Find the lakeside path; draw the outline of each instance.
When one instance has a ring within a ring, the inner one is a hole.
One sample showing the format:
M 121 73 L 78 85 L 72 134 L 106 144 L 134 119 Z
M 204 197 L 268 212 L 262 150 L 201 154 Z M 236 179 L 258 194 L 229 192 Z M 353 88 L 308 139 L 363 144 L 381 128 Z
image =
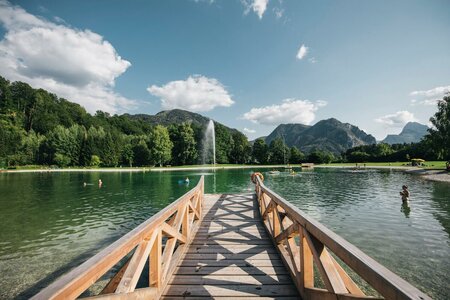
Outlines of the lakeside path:
M 255 168 L 260 169 L 283 168 L 287 165 L 249 165 L 229 166 L 231 165 L 223 166 L 210 166 L 207 165 L 203 166 L 181 167 L 168 167 L 146 168 L 101 168 L 95 169 L 73 168 L 63 169 L 39 169 L 17 170 L 0 170 L 0 173 L 37 173 L 70 172 L 153 172 L 176 171 L 208 170 L 233 169 L 251 169 Z M 446 182 L 450 183 L 450 173 L 443 170 L 432 170 L 420 169 L 408 166 L 367 166 L 360 169 L 385 169 L 402 170 L 410 174 L 420 176 L 424 179 L 433 181 Z M 330 168 L 353 169 L 355 166 L 340 166 L 316 165 L 315 168 Z M 290 167 L 299 168 L 300 166 L 291 165 Z

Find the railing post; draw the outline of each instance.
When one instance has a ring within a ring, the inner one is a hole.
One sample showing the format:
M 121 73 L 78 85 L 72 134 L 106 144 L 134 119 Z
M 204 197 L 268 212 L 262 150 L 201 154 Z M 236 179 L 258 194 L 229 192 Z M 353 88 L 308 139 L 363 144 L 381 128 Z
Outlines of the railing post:
M 300 287 L 300 291 L 304 299 L 308 299 L 306 297 L 305 288 L 310 288 L 314 287 L 314 279 L 313 258 L 312 253 L 306 240 L 305 233 L 305 229 L 301 225 L 299 229 L 300 249 L 300 276 L 299 281 Z
M 149 260 L 149 286 L 151 287 L 155 287 L 159 289 L 160 289 L 161 285 L 161 266 L 162 240 L 162 236 L 161 229 L 158 229 L 158 233 L 155 241 L 151 250 Z

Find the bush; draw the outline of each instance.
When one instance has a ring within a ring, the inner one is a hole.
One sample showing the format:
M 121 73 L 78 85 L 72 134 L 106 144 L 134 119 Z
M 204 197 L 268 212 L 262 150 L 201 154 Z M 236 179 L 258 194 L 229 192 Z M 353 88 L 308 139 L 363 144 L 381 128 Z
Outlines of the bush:
M 101 165 L 101 160 L 100 160 L 99 156 L 95 155 L 92 155 L 90 160 L 90 164 L 88 164 L 92 167 L 99 167 L 100 163 Z
M 65 167 L 69 165 L 71 161 L 70 158 L 62 154 L 58 153 L 56 155 L 55 153 L 54 162 L 60 167 Z

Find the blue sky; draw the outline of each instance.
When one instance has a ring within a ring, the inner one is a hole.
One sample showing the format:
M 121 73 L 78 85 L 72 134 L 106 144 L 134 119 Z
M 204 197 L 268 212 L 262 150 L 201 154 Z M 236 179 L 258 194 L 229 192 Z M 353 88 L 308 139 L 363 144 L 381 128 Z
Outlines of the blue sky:
M 36 87 L 41 87 L 82 105 L 91 113 L 99 109 L 113 113 L 156 113 L 164 109 L 181 108 L 197 112 L 245 132 L 250 139 L 269 134 L 279 123 L 294 123 L 313 124 L 322 119 L 333 117 L 357 126 L 381 140 L 389 133 L 398 133 L 407 121 L 417 121 L 426 124 L 436 110 L 436 102 L 450 87 L 450 1 L 368 1 L 356 0 L 328 1 L 232 0 L 196 1 L 192 0 L 144 1 L 97 0 L 91 1 L 46 1 L 42 0 L 10 1 L 0 0 L 0 74 L 8 79 L 25 81 Z

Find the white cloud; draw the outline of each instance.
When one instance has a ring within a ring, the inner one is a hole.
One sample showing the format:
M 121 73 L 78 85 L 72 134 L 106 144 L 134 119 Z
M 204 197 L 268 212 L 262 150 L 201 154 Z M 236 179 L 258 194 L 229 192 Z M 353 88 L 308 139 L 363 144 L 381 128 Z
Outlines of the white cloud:
M 245 128 L 244 127 L 243 131 L 248 133 L 252 133 L 250 134 L 255 133 L 256 133 L 256 130 Z
M 379 118 L 375 119 L 375 121 L 389 127 L 403 127 L 406 123 L 416 121 L 418 120 L 415 118 L 413 113 L 406 111 L 398 111 L 397 113 L 391 114 L 386 115 Z
M 113 91 L 114 84 L 117 77 L 124 73 L 131 64 L 119 56 L 112 45 L 101 36 L 89 30 L 81 30 L 69 27 L 63 24 L 57 24 L 28 13 L 19 6 L 14 6 L 4 0 L 0 0 L 0 22 L 6 30 L 4 37 L 0 42 L 0 63 L 2 75 L 11 80 L 22 81 L 26 82 L 33 86 L 45 89 L 69 100 L 83 105 L 88 111 L 93 112 L 100 109 L 112 113 L 124 110 L 134 106 L 135 102 L 120 95 Z
M 297 55 L 296 56 L 297 59 L 301 60 L 307 55 L 309 48 L 307 47 L 303 44 L 302 44 L 298 51 Z
M 274 105 L 258 108 L 253 108 L 248 112 L 243 115 L 243 119 L 249 120 L 255 123 L 270 125 L 277 125 L 283 123 L 292 123 L 311 124 L 315 118 L 315 112 L 321 107 L 325 106 L 327 102 L 319 100 L 314 103 L 308 100 L 300 100 L 292 98 L 283 100 L 280 105 Z
M 412 99 L 410 104 L 414 106 L 418 105 L 431 106 L 436 106 L 439 101 L 440 100 L 448 93 L 450 92 L 450 86 L 440 86 L 429 90 L 415 91 L 411 92 L 410 95 L 411 96 L 418 98 L 419 99 Z
M 411 96 L 423 96 L 429 98 L 429 97 L 433 97 L 442 98 L 445 94 L 450 92 L 450 86 L 440 86 L 429 90 L 415 91 L 411 92 L 410 95 Z
M 161 98 L 161 104 L 164 109 L 172 109 L 177 108 L 200 112 L 205 111 L 209 111 L 218 106 L 228 107 L 232 105 L 234 102 L 225 88 L 217 79 L 209 78 L 199 75 L 193 75 L 195 76 L 190 76 L 185 80 L 172 81 L 160 87 L 155 85 L 153 85 L 147 88 L 148 92 L 157 97 Z
M 308 59 L 309 62 L 313 64 L 317 62 L 317 59 L 314 57 L 312 57 Z
M 261 20 L 265 11 L 266 11 L 269 0 L 241 0 L 242 4 L 246 7 L 245 14 L 248 14 L 250 10 L 253 10 L 258 16 Z
M 422 100 L 412 99 L 411 101 L 411 105 L 414 106 L 420 105 L 429 106 L 436 106 L 439 101 L 439 99 L 426 99 Z

